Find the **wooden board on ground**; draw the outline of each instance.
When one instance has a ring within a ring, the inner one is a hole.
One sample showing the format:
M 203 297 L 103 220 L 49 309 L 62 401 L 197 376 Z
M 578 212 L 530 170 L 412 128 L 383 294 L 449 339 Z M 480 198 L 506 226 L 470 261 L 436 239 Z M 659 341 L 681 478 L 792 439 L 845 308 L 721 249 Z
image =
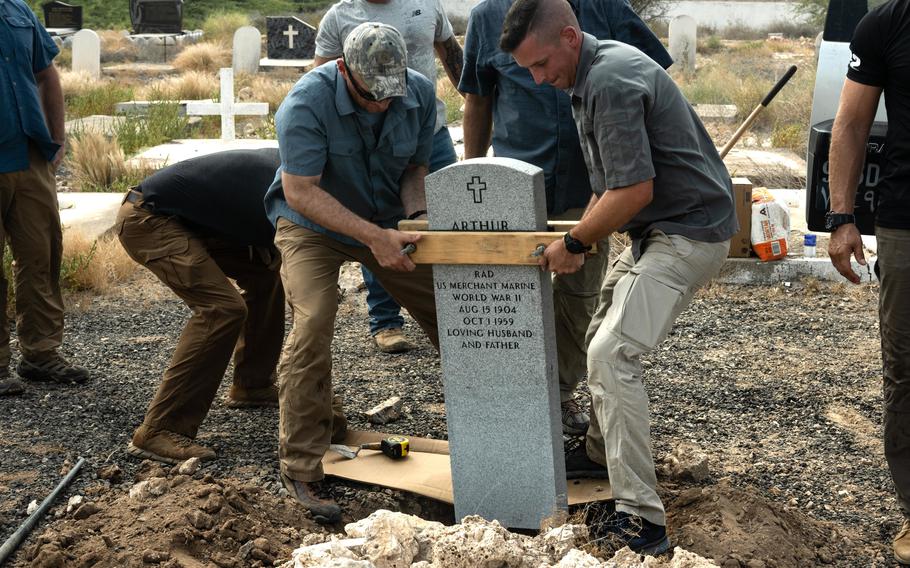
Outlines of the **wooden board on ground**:
M 347 459 L 334 452 L 328 452 L 322 461 L 325 474 L 355 481 L 403 490 L 453 504 L 452 483 L 447 441 L 410 437 L 410 454 L 403 460 L 392 460 L 378 451 L 362 450 L 356 459 Z M 612 499 L 612 492 L 608 480 L 569 480 L 568 487 L 568 504 L 573 505 Z M 345 443 L 352 447 L 365 443 L 376 442 L 390 435 L 377 432 L 349 431 Z

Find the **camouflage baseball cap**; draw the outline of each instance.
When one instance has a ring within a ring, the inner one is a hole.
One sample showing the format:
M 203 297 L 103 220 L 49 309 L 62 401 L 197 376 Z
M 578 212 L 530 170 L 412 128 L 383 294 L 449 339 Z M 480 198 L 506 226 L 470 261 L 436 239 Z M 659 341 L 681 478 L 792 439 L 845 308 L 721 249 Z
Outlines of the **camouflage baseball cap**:
M 406 95 L 407 48 L 404 40 L 396 28 L 382 23 L 368 22 L 359 25 L 351 31 L 344 41 L 343 52 L 345 63 L 365 85 L 368 91 L 374 95 L 377 100 Z

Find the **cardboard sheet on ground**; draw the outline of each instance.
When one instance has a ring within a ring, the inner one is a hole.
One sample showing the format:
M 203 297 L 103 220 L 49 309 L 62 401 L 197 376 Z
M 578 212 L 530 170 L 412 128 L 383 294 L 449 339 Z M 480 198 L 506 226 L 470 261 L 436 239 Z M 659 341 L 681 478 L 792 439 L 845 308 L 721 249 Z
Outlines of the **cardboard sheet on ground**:
M 322 461 L 325 474 L 361 482 L 407 491 L 449 503 L 453 503 L 453 494 L 448 441 L 417 438 L 409 436 L 410 452 L 407 458 L 400 460 L 392 460 L 378 451 L 364 450 L 354 459 L 347 459 L 332 451 L 328 452 Z M 608 480 L 581 479 L 568 481 L 568 503 L 572 505 L 613 499 Z M 364 443 L 377 442 L 391 434 L 362 431 L 349 431 L 344 444 L 354 447 Z

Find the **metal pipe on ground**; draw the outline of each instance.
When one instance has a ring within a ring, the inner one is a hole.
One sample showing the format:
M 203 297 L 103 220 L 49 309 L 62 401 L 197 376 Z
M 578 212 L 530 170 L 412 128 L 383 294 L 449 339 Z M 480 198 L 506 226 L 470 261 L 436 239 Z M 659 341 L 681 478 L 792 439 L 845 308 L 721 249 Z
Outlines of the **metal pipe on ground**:
M 11 556 L 30 533 L 45 514 L 57 498 L 66 488 L 72 481 L 78 473 L 85 462 L 85 458 L 80 458 L 77 462 L 51 493 L 47 496 L 41 504 L 0 547 L 0 566 Z

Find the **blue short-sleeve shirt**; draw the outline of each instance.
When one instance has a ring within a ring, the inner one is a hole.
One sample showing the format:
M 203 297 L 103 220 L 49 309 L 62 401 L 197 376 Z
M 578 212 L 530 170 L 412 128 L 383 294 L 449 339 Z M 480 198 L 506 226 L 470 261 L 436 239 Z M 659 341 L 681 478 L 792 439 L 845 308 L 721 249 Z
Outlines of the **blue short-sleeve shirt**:
M 28 150 L 29 139 L 35 143 L 50 162 L 60 147 L 51 138 L 42 109 L 35 75 L 49 66 L 59 51 L 50 36 L 27 5 L 21 0 L 0 0 L 0 101 L 0 161 L 0 173 L 24 170 L 29 167 Z
M 482 0 L 471 11 L 464 45 L 464 68 L 459 86 L 461 92 L 494 97 L 492 145 L 496 156 L 519 159 L 536 165 L 544 170 L 548 213 L 559 214 L 570 208 L 585 207 L 592 194 L 572 114 L 570 99 L 565 93 L 549 85 L 536 85 L 530 73 L 515 62 L 511 55 L 499 50 L 499 41 L 505 16 L 514 0 Z M 673 61 L 658 39 L 631 8 L 627 0 L 570 0 L 582 30 L 600 39 L 613 39 L 636 46 L 664 68 L 668 68 Z
M 348 244 L 362 245 L 354 239 L 328 230 L 291 208 L 284 197 L 281 171 L 300 176 L 321 176 L 319 185 L 353 213 L 384 228 L 394 228 L 404 216 L 400 195 L 400 178 L 409 165 L 428 165 L 431 153 L 436 116 L 434 87 L 430 81 L 412 69 L 408 69 L 407 96 L 395 98 L 382 118 L 378 139 L 375 134 L 376 117 L 366 117 L 349 95 L 343 76 L 338 71 L 336 61 L 330 61 L 303 76 L 291 90 L 277 112 L 275 117 L 281 165 L 265 198 L 266 212 L 274 225 L 280 217 Z

